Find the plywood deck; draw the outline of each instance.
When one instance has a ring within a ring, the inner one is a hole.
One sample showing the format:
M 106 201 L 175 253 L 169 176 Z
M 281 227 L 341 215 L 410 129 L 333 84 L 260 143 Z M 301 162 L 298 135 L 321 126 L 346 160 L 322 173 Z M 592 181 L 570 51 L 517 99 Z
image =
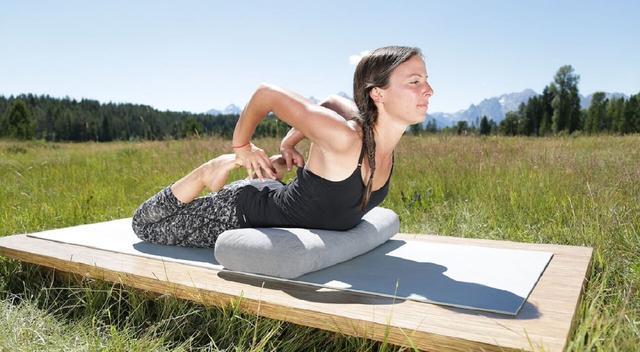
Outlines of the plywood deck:
M 0 255 L 19 260 L 163 294 L 167 293 L 207 305 L 225 305 L 242 296 L 242 309 L 265 317 L 381 341 L 386 338 L 389 343 L 416 347 L 423 350 L 485 350 L 489 351 L 530 350 L 562 351 L 571 331 L 575 314 L 592 254 L 592 249 L 587 247 L 523 243 L 426 235 L 397 234 L 392 238 L 419 240 L 435 243 L 465 244 L 503 248 L 537 250 L 553 252 L 554 256 L 517 317 L 441 306 L 408 300 L 395 299 L 353 292 L 324 289 L 310 286 L 256 278 L 177 263 L 111 252 L 17 235 L 0 238 Z

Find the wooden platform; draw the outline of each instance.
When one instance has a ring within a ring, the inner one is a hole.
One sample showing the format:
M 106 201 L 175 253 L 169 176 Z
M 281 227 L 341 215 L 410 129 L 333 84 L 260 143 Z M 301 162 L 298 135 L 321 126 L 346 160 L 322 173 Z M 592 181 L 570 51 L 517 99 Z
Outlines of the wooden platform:
M 458 351 L 479 350 L 494 351 L 527 350 L 562 351 L 572 330 L 574 317 L 591 260 L 592 248 L 571 246 L 535 244 L 426 235 L 397 234 L 394 239 L 417 239 L 434 243 L 467 244 L 490 247 L 550 251 L 554 256 L 517 317 L 441 306 L 408 300 L 401 300 L 352 292 L 324 289 L 308 286 L 261 279 L 182 264 L 82 247 L 18 235 L 0 238 L 0 255 L 19 260 L 163 294 L 168 293 L 177 297 L 209 305 L 225 305 L 242 296 L 242 309 L 265 317 L 381 341 L 386 338 L 389 343 L 416 347 L 423 350 L 454 350 Z

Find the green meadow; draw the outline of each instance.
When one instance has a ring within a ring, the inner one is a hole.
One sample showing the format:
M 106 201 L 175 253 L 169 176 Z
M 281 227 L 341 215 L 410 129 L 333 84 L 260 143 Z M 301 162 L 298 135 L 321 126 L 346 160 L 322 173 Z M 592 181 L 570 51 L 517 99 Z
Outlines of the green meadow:
M 640 135 L 532 138 L 522 137 L 405 136 L 397 148 L 390 192 L 382 205 L 399 213 L 402 233 L 433 233 L 451 236 L 587 246 L 595 248 L 592 262 L 567 351 L 633 351 L 640 345 Z M 151 350 L 246 351 L 296 351 L 314 346 L 317 351 L 391 351 L 411 349 L 245 314 L 234 304 L 227 307 L 208 307 L 162 295 L 155 295 L 91 279 L 75 280 L 40 267 L 0 258 L 0 351 L 72 350 L 143 351 Z M 219 139 L 192 139 L 176 141 L 90 143 L 57 143 L 0 141 L 0 236 L 130 217 L 139 204 L 208 159 L 229 151 L 230 141 Z M 269 138 L 253 141 L 269 153 L 277 153 L 278 139 Z M 235 170 L 232 179 L 243 178 L 242 170 Z M 300 149 L 305 151 L 309 145 L 304 141 Z

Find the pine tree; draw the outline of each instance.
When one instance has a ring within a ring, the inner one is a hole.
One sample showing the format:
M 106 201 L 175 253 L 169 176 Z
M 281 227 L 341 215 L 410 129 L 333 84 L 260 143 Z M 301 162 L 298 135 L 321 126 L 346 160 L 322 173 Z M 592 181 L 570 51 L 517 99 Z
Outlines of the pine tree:
M 437 128 L 436 121 L 435 119 L 428 119 L 425 129 L 425 132 L 430 133 L 435 133 L 437 132 Z
M 528 132 L 527 135 L 533 135 L 535 136 L 539 134 L 541 119 L 543 114 L 542 103 L 542 96 L 534 96 L 528 100 L 525 111 L 525 115 L 528 122 L 527 128 Z
M 456 133 L 459 135 L 464 134 L 466 135 L 469 128 L 468 126 L 468 122 L 466 121 L 458 121 L 456 125 Z
M 557 72 L 554 78 L 554 83 L 551 84 L 551 90 L 554 95 L 552 102 L 553 111 L 552 122 L 552 129 L 555 134 L 566 129 L 569 133 L 578 128 L 580 115 L 580 108 L 578 90 L 577 85 L 579 81 L 579 75 L 575 74 L 571 65 L 563 65 Z
M 551 132 L 552 126 L 553 106 L 552 108 L 553 93 L 549 84 L 543 90 L 540 103 L 541 107 L 540 127 L 537 135 L 544 136 Z
M 500 122 L 499 126 L 499 130 L 501 134 L 509 136 L 514 136 L 517 134 L 518 122 L 519 118 L 517 112 L 511 111 L 512 112 L 507 112 L 505 118 Z
M 603 127 L 606 116 L 607 99 L 604 92 L 595 92 L 592 97 L 591 104 L 588 109 L 587 116 L 584 128 L 586 133 L 592 134 L 600 133 L 599 132 L 604 129 Z
M 182 128 L 181 136 L 190 137 L 194 135 L 202 135 L 203 133 L 203 127 L 201 123 L 199 121 L 192 117 L 185 119 Z
M 530 135 L 530 121 L 526 113 L 526 108 L 527 104 L 521 102 L 517 111 L 517 123 L 516 134 L 521 135 Z
M 423 130 L 422 122 L 411 125 L 410 125 L 409 129 L 412 135 L 418 135 L 422 134 Z
M 31 115 L 24 101 L 20 100 L 15 100 L 1 126 L 3 131 L 2 134 L 11 138 L 22 139 L 33 139 L 35 132 L 35 123 L 31 117 Z
M 496 133 L 497 135 L 499 131 L 498 124 L 492 119 L 490 119 L 489 122 L 490 130 L 490 134 L 495 135 Z
M 639 94 L 633 95 L 629 98 L 628 104 L 630 105 L 629 110 L 629 115 L 630 133 L 640 133 L 640 92 Z
M 479 130 L 480 135 L 489 135 L 491 131 L 491 127 L 486 116 L 483 116 L 480 122 L 480 132 Z
M 581 129 L 581 114 L 580 99 L 578 90 L 577 85 L 577 79 L 576 84 L 570 87 L 569 97 L 569 116 L 568 129 L 569 133 L 576 131 Z
M 614 132 L 620 132 L 621 127 L 623 118 L 624 108 L 624 98 L 612 98 L 608 103 L 607 108 L 607 112 L 605 122 L 605 127 L 607 131 Z
M 106 116 L 102 116 L 102 120 L 99 135 L 99 140 L 102 141 L 111 141 L 112 139 L 111 127 L 109 122 L 109 118 Z
M 626 100 L 623 107 L 622 118 L 619 131 L 620 133 L 625 134 L 632 133 L 636 131 L 635 126 L 636 114 L 638 111 L 638 96 L 631 95 L 628 100 Z

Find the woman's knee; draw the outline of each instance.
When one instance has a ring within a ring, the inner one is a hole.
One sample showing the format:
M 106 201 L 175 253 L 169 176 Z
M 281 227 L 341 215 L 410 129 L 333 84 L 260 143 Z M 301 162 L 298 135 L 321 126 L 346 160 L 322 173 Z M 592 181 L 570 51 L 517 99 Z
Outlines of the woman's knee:
M 161 244 L 165 245 L 169 245 L 176 244 L 171 241 L 172 236 L 168 236 L 165 230 L 160 223 L 147 223 L 139 221 L 132 221 L 132 228 L 136 236 L 141 240 L 148 243 Z
M 158 238 L 162 237 L 158 235 L 161 224 L 148 214 L 147 208 L 145 207 L 149 205 L 145 201 L 141 206 L 137 208 L 133 215 L 132 220 L 132 228 L 137 237 L 142 240 L 146 242 L 158 243 Z
M 147 232 L 145 229 L 148 224 L 147 220 L 142 216 L 141 205 L 134 213 L 132 219 L 132 228 L 137 237 L 146 242 Z

